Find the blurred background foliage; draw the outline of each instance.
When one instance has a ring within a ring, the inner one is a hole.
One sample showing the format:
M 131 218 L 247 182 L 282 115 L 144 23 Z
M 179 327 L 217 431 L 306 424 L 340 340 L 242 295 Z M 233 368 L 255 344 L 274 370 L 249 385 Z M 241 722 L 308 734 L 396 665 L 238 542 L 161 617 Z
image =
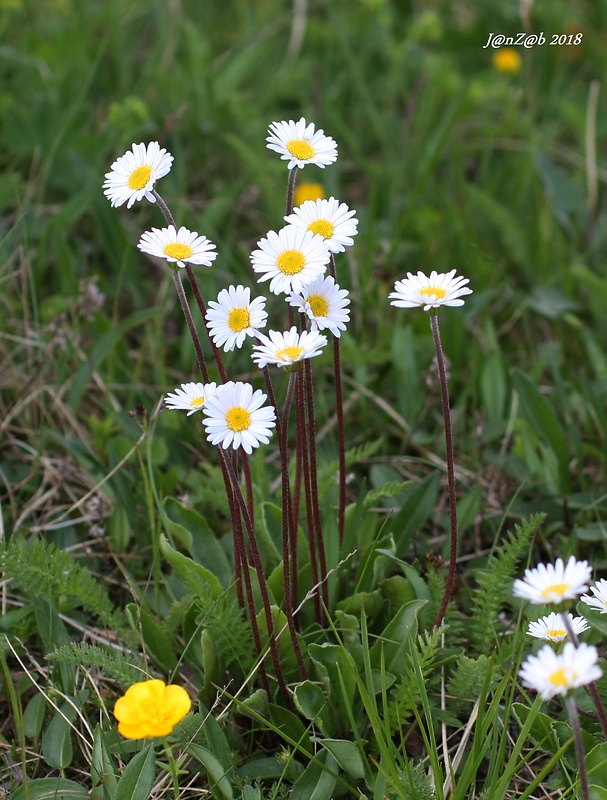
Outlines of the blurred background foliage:
M 152 204 L 112 210 L 100 188 L 111 163 L 135 142 L 157 140 L 175 156 L 174 168 L 159 187 L 178 222 L 216 241 L 220 255 L 213 269 L 199 268 L 206 299 L 234 281 L 254 285 L 248 255 L 267 230 L 281 227 L 286 179 L 284 164 L 264 147 L 269 122 L 305 116 L 339 143 L 338 164 L 323 171 L 311 167 L 299 174 L 356 209 L 361 224 L 354 248 L 338 259 L 338 281 L 352 292 L 352 323 L 343 341 L 349 447 L 379 441 L 375 453 L 358 461 L 350 486 L 352 500 L 363 480 L 371 488 L 390 480 L 413 479 L 413 487 L 397 497 L 396 508 L 417 500 L 414 491 L 429 486 L 415 530 L 430 533 L 417 543 L 420 552 L 441 549 L 445 519 L 442 428 L 431 338 L 426 315 L 391 308 L 386 298 L 394 282 L 408 271 L 456 269 L 470 278 L 474 293 L 462 310 L 442 313 L 443 340 L 450 367 L 465 556 L 475 559 L 491 548 L 503 516 L 545 510 L 551 535 L 541 545 L 549 556 L 582 540 L 592 547 L 604 541 L 607 411 L 605 215 L 605 73 L 607 46 L 607 2 L 519 3 L 375 0 L 232 0 L 200 2 L 193 0 L 3 0 L 0 4 L 0 126 L 1 292 L 0 375 L 2 430 L 0 485 L 4 531 L 43 530 L 61 546 L 74 546 L 91 533 L 109 532 L 116 553 L 146 541 L 145 470 L 132 449 L 162 395 L 183 381 L 197 379 L 192 348 L 181 320 L 167 269 L 139 254 L 135 246 L 142 231 L 163 222 Z M 155 418 L 149 453 L 160 495 L 179 494 L 195 505 L 204 502 L 199 462 L 213 458 L 193 421 L 167 413 Z M 524 31 L 543 32 L 547 43 L 519 51 L 521 68 L 506 73 L 495 66 L 487 35 Z M 323 457 L 335 459 L 333 405 L 329 356 L 318 365 L 318 415 Z M 59 517 L 131 453 L 127 463 L 75 512 Z M 246 352 L 229 358 L 231 373 L 245 378 L 251 371 Z M 583 35 L 580 45 L 550 46 L 552 34 Z

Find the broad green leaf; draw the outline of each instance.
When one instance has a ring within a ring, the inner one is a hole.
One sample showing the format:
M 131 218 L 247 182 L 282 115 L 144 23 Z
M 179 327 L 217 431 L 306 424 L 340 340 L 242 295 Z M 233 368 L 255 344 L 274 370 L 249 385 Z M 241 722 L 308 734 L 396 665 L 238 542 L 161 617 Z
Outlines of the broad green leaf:
M 223 767 L 217 757 L 206 748 L 196 744 L 190 744 L 187 748 L 187 752 L 201 763 L 207 771 L 209 778 L 209 782 L 211 789 L 216 789 L 224 800 L 233 800 L 233 792 L 231 784 Z
M 310 644 L 308 652 L 316 667 L 319 676 L 326 686 L 331 710 L 337 715 L 339 722 L 339 727 L 345 730 L 350 727 L 350 717 L 348 712 L 353 710 L 356 693 L 356 682 L 357 676 L 352 665 L 348 654 L 342 646 L 326 643 L 321 645 L 317 644 Z
M 62 770 L 71 764 L 73 756 L 72 729 L 71 723 L 76 717 L 76 709 L 67 703 L 62 703 L 59 707 L 62 714 L 56 712 L 47 727 L 42 740 L 42 754 L 45 761 L 51 766 Z
M 130 603 L 125 607 L 134 631 L 141 631 L 145 648 L 157 663 L 167 672 L 171 672 L 176 668 L 178 661 L 177 656 L 169 638 L 152 617 L 143 607 Z
M 533 742 L 546 752 L 553 754 L 559 749 L 560 744 L 554 728 L 553 721 L 547 715 L 538 712 L 534 717 L 529 732 L 529 736 Z M 527 721 L 531 712 L 530 708 L 521 703 L 514 703 L 512 709 L 522 727 Z
M 326 756 L 324 760 L 320 754 L 316 762 L 311 762 L 293 785 L 290 795 L 288 800 L 327 800 L 332 797 L 336 783 L 336 777 L 327 770 L 330 770 L 335 774 L 338 770 L 338 765 L 334 757 L 326 750 Z M 323 761 L 328 769 L 324 770 L 321 765 Z
M 593 784 L 588 786 L 589 790 L 589 800 L 607 800 L 607 788 Z
M 150 793 L 154 782 L 156 773 L 154 744 L 150 743 L 129 762 L 123 772 L 118 783 L 115 794 L 112 800 L 149 800 Z
M 330 718 L 330 712 L 328 706 L 327 697 L 319 685 L 308 680 L 306 680 L 295 687 L 294 694 L 294 701 L 297 708 L 304 716 L 318 726 L 324 735 L 329 735 L 332 729 Z
M 74 781 L 62 778 L 41 778 L 43 779 L 28 780 L 26 784 L 18 787 L 11 793 L 11 800 L 90 800 L 89 792 L 82 786 Z
M 586 765 L 589 781 L 607 788 L 607 743 L 603 742 L 592 749 L 586 756 Z
M 101 727 L 97 725 L 94 735 L 94 741 L 91 762 L 91 775 L 94 785 L 103 785 L 105 797 L 114 797 L 117 786 L 117 780 L 111 758 L 107 751 Z
M 191 591 L 199 597 L 217 599 L 223 592 L 223 588 L 217 577 L 207 569 L 190 558 L 175 550 L 170 544 L 167 538 L 161 533 L 160 538 L 160 549 L 162 554 L 180 577 L 184 579 Z
M 384 630 L 370 650 L 370 663 L 374 669 L 383 669 L 395 675 L 403 674 L 407 665 L 406 658 L 416 637 L 418 628 L 418 615 L 422 608 L 426 605 L 427 601 L 423 600 L 414 600 L 402 606 L 394 617 Z
M 26 737 L 33 739 L 37 739 L 40 735 L 46 714 L 47 708 L 46 700 L 42 694 L 36 693 L 30 700 L 24 710 L 23 717 L 24 732 Z
M 208 569 L 218 578 L 224 588 L 228 587 L 233 579 L 233 570 L 224 551 L 213 532 L 206 519 L 195 510 L 187 508 L 172 497 L 164 499 L 163 508 L 165 515 L 165 523 L 170 532 L 181 539 L 180 531 L 186 530 L 190 542 L 184 542 L 194 560 Z
M 364 762 L 356 743 L 348 740 L 338 739 L 324 739 L 314 738 L 313 741 L 318 742 L 332 754 L 338 763 L 346 773 L 355 780 L 363 780 L 365 773 Z

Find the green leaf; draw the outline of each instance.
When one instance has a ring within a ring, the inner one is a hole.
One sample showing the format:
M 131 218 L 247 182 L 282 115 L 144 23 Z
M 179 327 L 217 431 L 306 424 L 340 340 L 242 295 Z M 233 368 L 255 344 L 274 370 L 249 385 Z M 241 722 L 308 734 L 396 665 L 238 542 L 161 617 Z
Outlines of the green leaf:
M 586 756 L 586 767 L 589 780 L 603 787 L 607 787 L 607 743 L 604 742 L 593 748 Z
M 315 762 L 310 763 L 303 773 L 293 785 L 290 795 L 288 800 L 325 800 L 334 796 L 333 792 L 336 784 L 336 777 L 322 767 L 323 760 L 327 768 L 335 772 L 338 765 L 335 759 L 330 752 L 325 751 L 325 759 L 322 753 Z
M 328 735 L 331 731 L 330 713 L 326 696 L 319 685 L 308 680 L 306 680 L 295 687 L 294 694 L 294 701 L 297 709 L 309 720 L 315 723 L 324 735 Z
M 91 775 L 94 785 L 102 785 L 104 789 L 104 793 L 106 797 L 114 797 L 117 786 L 117 779 L 114 770 L 113 764 L 104 742 L 103 732 L 99 724 L 97 725 L 94 735 L 94 739 L 91 763 Z
M 192 744 L 187 747 L 187 752 L 201 763 L 207 771 L 211 790 L 217 789 L 221 796 L 225 800 L 233 800 L 233 793 L 231 784 L 223 767 L 218 759 L 206 748 L 196 744 Z
M 168 636 L 145 609 L 133 603 L 126 605 L 126 610 L 134 630 L 141 631 L 145 647 L 149 653 L 159 665 L 168 672 L 172 672 L 178 664 L 178 658 Z
M 362 780 L 365 775 L 364 763 L 357 745 L 352 741 L 340 739 L 325 739 L 313 738 L 312 741 L 318 742 L 331 753 L 343 770 L 355 780 Z
M 593 785 L 589 785 L 589 800 L 607 800 L 607 788 L 606 788 L 592 784 Z
M 71 724 L 76 716 L 76 708 L 66 703 L 62 703 L 59 707 L 62 714 L 57 712 L 51 720 L 44 734 L 42 742 L 42 755 L 47 764 L 58 769 L 64 769 L 70 765 L 73 757 L 72 730 Z
M 155 764 L 155 753 L 154 744 L 150 743 L 128 763 L 118 782 L 113 800 L 148 800 L 155 778 L 156 771 Z
M 567 442 L 561 425 L 551 404 L 539 390 L 533 381 L 521 371 L 515 370 L 513 374 L 513 383 L 521 403 L 521 410 L 524 417 L 543 440 L 547 443 L 554 453 L 558 463 L 558 478 L 560 491 L 565 494 L 570 491 L 569 455 Z
M 182 532 L 187 531 L 189 542 L 184 542 L 194 560 L 208 569 L 218 578 L 224 588 L 228 587 L 232 581 L 234 571 L 229 562 L 225 552 L 220 545 L 207 520 L 196 511 L 186 507 L 172 497 L 168 497 L 164 500 L 165 524 L 171 533 L 183 541 Z
M 386 627 L 376 642 L 370 650 L 370 662 L 373 668 L 382 669 L 395 675 L 403 674 L 407 665 L 407 656 L 411 651 L 411 646 L 417 634 L 419 613 L 426 604 L 426 600 L 413 600 L 401 607 L 393 619 Z
M 79 784 L 71 780 L 60 778 L 44 778 L 29 781 L 25 784 L 16 788 L 11 795 L 12 800 L 90 800 L 89 792 Z
M 43 695 L 38 693 L 33 696 L 24 709 L 23 718 L 24 733 L 26 737 L 33 739 L 37 739 L 40 735 L 46 714 L 47 704 Z
M 554 728 L 553 722 L 549 716 L 538 712 L 534 717 L 529 732 L 529 736 L 533 742 L 546 752 L 552 754 L 556 753 L 561 745 L 560 744 Z M 522 728 L 527 721 L 531 713 L 531 709 L 523 704 L 519 703 L 514 703 L 512 709 Z
M 184 579 L 191 591 L 199 597 L 216 599 L 223 594 L 223 588 L 217 577 L 207 569 L 190 558 L 175 550 L 170 544 L 167 538 L 161 533 L 160 538 L 160 549 L 162 554 L 180 577 Z

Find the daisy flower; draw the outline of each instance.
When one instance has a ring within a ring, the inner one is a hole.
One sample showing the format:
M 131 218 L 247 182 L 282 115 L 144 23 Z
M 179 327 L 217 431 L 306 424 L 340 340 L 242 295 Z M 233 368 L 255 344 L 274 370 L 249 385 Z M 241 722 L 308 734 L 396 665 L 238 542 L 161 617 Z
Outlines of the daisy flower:
M 563 620 L 563 615 L 553 612 L 548 615 L 529 623 L 528 635 L 541 639 L 554 642 L 560 642 L 566 638 L 568 634 L 567 629 Z M 581 617 L 574 618 L 572 614 L 567 615 L 571 627 L 576 635 L 588 630 L 589 626 L 585 618 Z
M 284 366 L 289 371 L 295 371 L 301 368 L 301 361 L 320 355 L 323 347 L 327 344 L 327 337 L 315 331 L 310 332 L 306 331 L 298 332 L 294 325 L 288 332 L 282 333 L 275 331 L 269 331 L 269 337 L 260 334 L 261 344 L 254 347 L 253 361 L 262 368 L 269 364 L 273 364 L 280 367 Z
M 597 680 L 602 676 L 602 670 L 597 666 L 598 652 L 595 647 L 582 643 L 577 648 L 569 641 L 564 646 L 562 653 L 557 654 L 550 645 L 546 645 L 534 656 L 530 656 L 524 663 L 519 673 L 520 678 L 524 685 L 537 691 L 544 700 L 550 700 L 554 695 L 566 695 L 570 690 Z
M 153 228 L 143 234 L 137 246 L 141 251 L 156 257 L 164 258 L 171 263 L 176 263 L 178 268 L 183 268 L 187 262 L 209 266 L 217 256 L 216 247 L 210 240 L 191 231 L 184 227 L 180 227 L 178 231 L 172 224 L 162 229 Z
M 253 391 L 251 384 L 239 382 L 229 382 L 219 387 L 215 395 L 206 401 L 203 409 L 206 417 L 203 421 L 209 442 L 225 449 L 231 446 L 236 450 L 241 446 L 248 455 L 262 443 L 268 443 L 276 422 L 275 409 L 271 406 L 263 406 L 267 396 L 260 390 Z
M 566 565 L 560 557 L 553 566 L 540 564 L 537 568 L 525 570 L 525 578 L 514 582 L 513 590 L 515 595 L 536 604 L 559 603 L 568 599 L 574 599 L 587 589 L 592 570 L 587 561 L 578 562 L 572 555 Z
M 183 384 L 165 397 L 165 403 L 169 409 L 188 410 L 188 416 L 202 409 L 203 405 L 209 397 L 215 394 L 217 390 L 217 386 L 214 382 L 205 384 L 198 382 L 191 382 Z
M 158 142 L 151 142 L 147 146 L 143 143 L 132 145 L 132 149 L 128 151 L 111 165 L 111 172 L 105 174 L 105 180 L 103 187 L 105 196 L 109 199 L 113 207 L 118 207 L 127 202 L 127 208 L 131 208 L 134 203 L 145 198 L 151 202 L 156 202 L 152 190 L 155 182 L 170 171 L 173 160 L 173 156 L 159 146 Z
M 324 239 L 320 236 L 304 229 L 289 225 L 276 232 L 270 231 L 266 238 L 262 238 L 258 243 L 259 249 L 252 252 L 251 257 L 254 272 L 262 274 L 258 282 L 270 280 L 269 289 L 276 294 L 293 291 L 297 292 L 319 275 L 323 274 L 330 259 L 330 254 Z
M 444 306 L 460 306 L 464 304 L 460 296 L 472 293 L 472 290 L 465 286 L 470 280 L 463 277 L 454 278 L 456 270 L 454 269 L 447 273 L 439 273 L 432 271 L 429 277 L 419 270 L 416 276 L 409 272 L 406 279 L 400 280 L 395 283 L 395 291 L 388 296 L 393 299 L 391 304 L 398 307 L 411 308 L 421 306 L 426 311 Z
M 337 157 L 337 146 L 335 141 L 330 137 L 325 136 L 322 128 L 315 132 L 315 127 L 314 123 L 307 124 L 303 116 L 298 122 L 292 121 L 272 122 L 269 127 L 269 135 L 266 139 L 268 148 L 280 154 L 282 159 L 288 161 L 288 169 L 295 167 L 303 168 L 308 164 L 314 164 L 322 168 L 336 161 Z
M 226 351 L 230 351 L 237 347 L 241 347 L 247 335 L 256 336 L 259 328 L 265 327 L 267 316 L 265 309 L 266 297 L 258 297 L 250 301 L 250 288 L 240 285 L 220 291 L 216 301 L 208 301 L 209 310 L 205 314 L 211 336 L 216 346 L 223 346 Z
M 349 209 L 347 205 L 332 197 L 328 199 L 309 200 L 294 209 L 292 214 L 284 217 L 287 223 L 309 230 L 323 237 L 329 250 L 334 253 L 343 252 L 346 246 L 351 246 L 353 242 L 352 236 L 357 235 L 357 229 L 358 221 L 355 216 L 355 211 Z
M 607 613 L 607 580 L 603 579 L 599 579 L 594 585 L 590 587 L 590 590 L 594 596 L 588 595 L 582 595 L 580 599 L 589 606 L 596 609 L 603 614 Z
M 291 293 L 287 299 L 289 304 L 297 308 L 311 320 L 311 327 L 312 331 L 328 329 L 339 339 L 341 330 L 346 330 L 346 324 L 350 320 L 348 307 L 350 301 L 348 297 L 348 291 L 338 286 L 332 276 L 325 277 L 321 275 L 302 288 L 301 294 Z

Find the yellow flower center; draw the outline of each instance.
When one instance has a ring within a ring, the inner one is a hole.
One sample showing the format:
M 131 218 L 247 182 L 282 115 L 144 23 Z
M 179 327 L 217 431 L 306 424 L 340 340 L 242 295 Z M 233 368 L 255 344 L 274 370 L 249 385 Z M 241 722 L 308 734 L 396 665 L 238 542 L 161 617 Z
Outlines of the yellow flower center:
M 299 273 L 305 267 L 305 260 L 303 254 L 297 250 L 286 250 L 278 256 L 277 263 L 278 268 L 285 274 L 292 275 Z
M 199 396 L 201 397 L 197 397 L 190 400 L 190 405 L 193 407 L 197 408 L 203 405 L 204 403 L 204 396 Z
M 290 358 L 295 359 L 299 358 L 304 348 L 297 346 L 288 346 L 281 350 L 276 353 L 276 358 L 285 361 Z
M 554 584 L 547 587 L 542 591 L 542 596 L 547 598 L 554 594 L 560 595 L 564 594 L 569 587 L 569 583 L 557 583 L 559 584 Z
M 307 229 L 313 232 L 313 233 L 321 235 L 325 239 L 330 239 L 334 233 L 335 227 L 330 221 L 326 220 L 317 220 L 309 224 Z
M 286 146 L 290 154 L 299 160 L 308 160 L 315 155 L 315 151 L 308 141 L 304 140 L 291 140 Z
M 248 428 L 251 422 L 251 417 L 249 412 L 244 407 L 234 406 L 226 413 L 226 421 L 229 428 L 233 431 L 238 432 Z
M 307 200 L 323 199 L 325 196 L 322 185 L 318 183 L 311 183 L 303 182 L 296 185 L 294 196 L 294 203 L 297 207 Z
M 429 286 L 419 290 L 419 294 L 423 296 L 436 296 L 437 299 L 443 299 L 446 294 L 446 290 L 440 287 Z
M 135 190 L 142 190 L 149 182 L 151 174 L 151 166 L 144 165 L 135 169 L 131 174 L 128 180 L 128 188 Z
M 550 637 L 554 638 L 559 637 L 563 637 L 567 635 L 566 631 L 563 629 L 552 629 L 546 631 L 546 634 Z
M 577 677 L 577 673 L 570 667 L 561 667 L 550 674 L 548 678 L 549 682 L 556 686 L 565 687 L 569 686 Z
M 179 260 L 187 260 L 192 256 L 193 250 L 188 244 L 178 243 L 172 243 L 165 245 L 163 252 L 167 256 Z
M 310 295 L 307 300 L 308 303 L 312 312 L 315 317 L 326 317 L 329 310 L 329 306 L 327 301 L 322 295 Z
M 232 331 L 239 332 L 249 327 L 250 323 L 250 316 L 248 310 L 245 308 L 235 308 L 230 311 L 228 319 L 228 324 Z

